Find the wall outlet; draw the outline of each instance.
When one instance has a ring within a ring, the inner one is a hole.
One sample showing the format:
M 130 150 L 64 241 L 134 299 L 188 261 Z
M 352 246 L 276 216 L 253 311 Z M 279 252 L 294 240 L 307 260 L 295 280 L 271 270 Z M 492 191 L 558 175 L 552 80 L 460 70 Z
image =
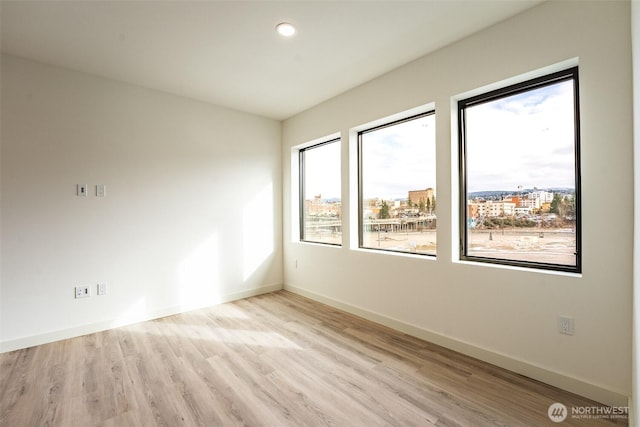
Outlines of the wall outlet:
M 91 296 L 90 287 L 88 286 L 76 286 L 75 289 L 75 298 L 84 298 L 89 297 Z
M 85 184 L 77 184 L 77 196 L 83 196 L 83 197 L 87 196 L 87 185 Z
M 97 295 L 106 295 L 108 290 L 107 283 L 99 283 L 97 286 Z
M 560 334 L 573 335 L 574 333 L 574 321 L 572 317 L 566 316 L 559 316 L 558 319 L 558 331 Z

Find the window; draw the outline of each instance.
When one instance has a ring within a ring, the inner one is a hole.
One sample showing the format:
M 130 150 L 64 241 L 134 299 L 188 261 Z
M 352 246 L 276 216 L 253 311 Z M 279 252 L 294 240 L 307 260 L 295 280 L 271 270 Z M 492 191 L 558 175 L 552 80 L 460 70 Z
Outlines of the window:
M 340 152 L 341 146 L 340 139 L 336 139 L 299 150 L 300 189 L 300 240 L 305 241 L 338 245 L 342 244 L 341 199 L 341 159 Z
M 580 218 L 579 129 L 578 72 L 577 67 L 459 101 L 458 106 L 459 113 L 461 208 L 460 217 L 461 259 L 574 272 L 580 272 Z
M 426 113 L 359 132 L 358 136 L 359 162 L 359 247 L 364 248 L 429 255 L 436 255 L 436 240 L 435 139 L 435 115 L 432 111 Z

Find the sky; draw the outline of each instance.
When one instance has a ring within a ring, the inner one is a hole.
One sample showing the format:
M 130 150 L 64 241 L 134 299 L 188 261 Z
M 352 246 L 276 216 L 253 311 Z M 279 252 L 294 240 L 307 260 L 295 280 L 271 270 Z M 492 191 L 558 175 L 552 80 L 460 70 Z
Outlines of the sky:
M 427 188 L 435 188 L 436 181 L 435 142 L 435 115 L 432 114 L 405 122 L 379 129 L 363 134 L 362 145 L 362 167 L 363 195 L 365 199 L 371 198 L 392 199 L 407 199 L 409 190 L 423 190 Z
M 364 133 L 363 138 L 363 198 L 381 198 L 385 200 L 408 198 L 408 190 L 423 190 L 427 188 L 435 188 L 435 115 L 429 115 L 395 125 Z M 335 142 L 305 150 L 305 198 L 310 199 L 319 194 L 325 199 L 340 198 L 340 142 Z
M 467 137 L 466 146 L 467 192 L 499 190 L 516 192 L 522 189 L 562 187 L 575 188 L 575 165 L 573 93 L 573 81 L 565 81 L 523 93 L 466 108 Z M 363 198 L 406 199 L 410 190 L 436 189 L 435 115 L 431 114 L 405 122 L 364 133 L 362 143 Z M 305 150 L 305 195 L 308 200 L 319 194 L 325 199 L 340 198 L 340 141 Z
M 313 199 L 314 196 L 319 195 L 324 199 L 341 199 L 341 184 L 340 175 L 341 168 L 340 159 L 341 141 L 336 141 L 305 150 L 304 155 L 305 169 L 304 167 L 305 179 L 305 186 L 304 193 L 306 199 Z
M 575 163 L 573 93 L 573 81 L 565 81 L 521 94 L 466 108 L 467 129 L 466 154 L 468 192 L 495 190 L 517 191 L 520 185 L 523 189 L 556 187 L 575 188 Z

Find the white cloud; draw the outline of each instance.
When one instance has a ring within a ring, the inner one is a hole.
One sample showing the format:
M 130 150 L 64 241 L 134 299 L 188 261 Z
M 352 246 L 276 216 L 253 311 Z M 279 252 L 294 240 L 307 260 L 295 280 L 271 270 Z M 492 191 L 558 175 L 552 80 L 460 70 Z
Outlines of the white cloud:
M 544 87 L 533 91 L 466 108 L 467 138 L 466 142 L 467 180 L 469 192 L 488 190 L 516 190 L 520 185 L 524 188 L 569 187 L 574 188 L 575 182 L 573 89 L 571 80 Z
M 435 189 L 435 115 L 429 115 L 417 119 L 365 133 L 363 137 L 362 163 L 363 167 L 363 198 L 370 198 L 379 197 L 385 199 L 406 198 L 409 190 L 418 190 L 430 187 Z

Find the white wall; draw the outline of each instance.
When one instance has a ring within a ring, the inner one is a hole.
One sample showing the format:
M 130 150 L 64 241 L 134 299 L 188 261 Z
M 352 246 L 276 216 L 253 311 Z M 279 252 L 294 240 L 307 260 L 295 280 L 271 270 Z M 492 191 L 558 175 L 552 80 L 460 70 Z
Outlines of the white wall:
M 1 144 L 1 245 L 2 249 L 0 349 L 6 351 L 272 290 L 282 288 L 280 122 L 8 56 L 2 56 Z M 89 299 L 74 299 L 74 285 L 91 285 L 93 294 Z M 77 183 L 89 184 L 89 197 L 76 197 Z M 95 285 L 102 281 L 108 282 L 108 295 L 97 297 Z M 95 197 L 95 184 L 107 185 L 106 198 Z
M 632 105 L 631 88 L 630 6 L 628 2 L 549 2 L 418 60 L 283 122 L 284 258 L 285 288 L 298 292 L 539 379 L 610 404 L 626 405 L 631 392 L 631 344 L 633 221 Z M 453 96 L 578 57 L 580 69 L 582 150 L 583 273 L 579 276 L 494 267 L 456 261 L 456 212 L 455 158 L 452 154 L 451 105 Z M 343 225 L 344 244 L 341 249 L 297 242 L 295 227 L 295 194 L 291 190 L 291 147 L 340 131 L 343 139 L 343 218 L 354 217 L 355 205 L 354 183 L 349 181 L 350 147 L 356 142 L 348 136 L 353 127 L 435 101 L 437 132 L 438 256 L 436 260 L 356 250 L 354 222 Z M 558 314 L 574 316 L 576 333 L 571 337 L 557 333 Z
M 632 397 L 631 401 L 632 415 L 629 425 L 637 426 L 640 421 L 638 415 L 640 408 L 640 302 L 640 251 L 636 248 L 640 248 L 640 172 L 638 168 L 640 164 L 640 121 L 640 1 L 635 0 L 631 1 L 632 11 L 632 49 L 633 71 L 633 93 L 634 153 L 634 222 L 635 226 L 634 235 L 634 257 L 633 264 L 634 268 L 633 283 L 633 319 L 632 362 Z

